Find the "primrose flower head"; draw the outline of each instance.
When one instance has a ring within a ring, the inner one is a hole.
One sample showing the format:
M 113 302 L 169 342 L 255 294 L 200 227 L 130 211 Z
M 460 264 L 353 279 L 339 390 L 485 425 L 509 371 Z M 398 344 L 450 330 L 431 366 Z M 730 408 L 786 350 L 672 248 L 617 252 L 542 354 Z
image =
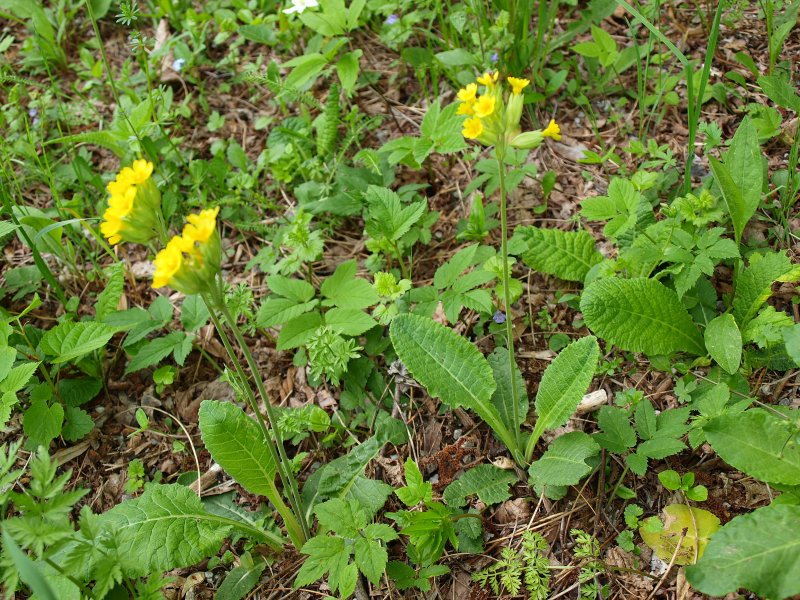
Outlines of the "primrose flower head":
M 219 207 L 212 209 L 206 209 L 197 214 L 190 215 L 181 235 L 174 236 L 156 256 L 154 260 L 155 271 L 153 281 L 153 288 L 169 286 L 185 294 L 207 293 L 214 289 L 216 277 L 221 269 L 221 244 L 216 225 L 216 218 L 219 211 Z
M 551 119 L 547 127 L 542 132 L 543 137 L 550 137 L 558 142 L 562 137 L 560 132 L 560 128 L 555 120 Z
M 472 117 L 474 118 L 469 118 L 464 121 L 462 135 L 468 139 L 477 139 L 483 131 L 483 125 L 479 117 Z
M 131 166 L 123 168 L 114 180 L 106 186 L 110 195 L 100 228 L 102 233 L 112 245 L 125 241 L 135 243 L 147 244 L 156 236 L 161 218 L 161 195 L 151 176 L 154 168 L 151 162 L 139 159 L 133 162 Z
M 486 118 L 494 113 L 496 104 L 496 98 L 492 95 L 481 95 L 476 101 L 473 108 L 475 115 L 479 118 Z
M 512 86 L 512 94 L 521 94 L 522 90 L 529 85 L 530 81 L 527 79 L 518 78 L 510 76 L 507 79 L 508 83 Z
M 488 71 L 481 76 L 477 78 L 477 83 L 486 86 L 490 88 L 494 86 L 498 80 L 499 75 L 498 71 L 490 72 L 492 71 Z

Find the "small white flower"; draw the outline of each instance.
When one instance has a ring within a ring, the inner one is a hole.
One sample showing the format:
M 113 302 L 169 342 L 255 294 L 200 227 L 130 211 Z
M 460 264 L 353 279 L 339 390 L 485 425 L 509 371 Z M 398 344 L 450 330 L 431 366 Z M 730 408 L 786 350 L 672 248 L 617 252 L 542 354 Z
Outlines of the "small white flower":
M 185 65 L 186 61 L 186 59 L 182 58 L 177 58 L 172 64 L 172 69 L 176 71 L 176 72 L 180 72 Z
M 302 13 L 309 8 L 314 8 L 318 7 L 318 0 L 291 0 L 292 4 L 289 8 L 283 10 L 284 14 Z

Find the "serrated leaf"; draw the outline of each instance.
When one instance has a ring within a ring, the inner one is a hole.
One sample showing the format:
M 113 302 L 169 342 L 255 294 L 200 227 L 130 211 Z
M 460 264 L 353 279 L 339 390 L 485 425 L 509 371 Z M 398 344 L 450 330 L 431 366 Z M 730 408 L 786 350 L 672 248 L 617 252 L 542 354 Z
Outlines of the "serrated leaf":
M 217 463 L 244 488 L 251 493 L 272 498 L 276 493 L 275 478 L 276 466 L 272 456 L 265 444 L 258 424 L 233 403 L 210 400 L 204 400 L 201 404 L 199 412 L 199 422 L 202 439 L 213 459 Z
M 463 406 L 477 413 L 512 451 L 516 446 L 516 434 L 506 428 L 499 413 L 491 402 L 491 397 L 496 387 L 491 368 L 486 360 L 475 346 L 452 330 L 439 324 L 428 318 L 410 314 L 401 314 L 393 319 L 390 326 L 390 336 L 394 347 L 400 358 L 411 373 L 428 391 L 431 396 L 440 399 L 453 408 Z
M 787 256 L 782 253 L 770 252 L 763 255 L 756 254 L 751 257 L 749 265 L 740 272 L 737 278 L 735 291 L 732 305 L 733 313 L 741 331 L 756 316 L 760 308 L 772 293 L 771 285 L 776 281 L 785 281 L 796 280 L 800 275 Z
M 122 563 L 126 577 L 138 577 L 192 565 L 216 553 L 231 528 L 220 523 L 219 519 L 205 511 L 199 498 L 188 488 L 179 484 L 149 486 L 140 497 L 117 505 L 101 516 L 101 524 L 113 534 Z
M 80 408 L 71 406 L 66 406 L 64 410 L 64 421 L 61 433 L 65 440 L 70 442 L 80 440 L 93 430 L 95 425 L 91 416 L 84 410 Z
M 269 297 L 263 303 L 256 316 L 256 323 L 258 327 L 265 328 L 273 327 L 283 325 L 287 323 L 291 320 L 313 309 L 317 304 L 316 300 L 298 304 L 294 299 L 279 297 Z
M 39 366 L 40 362 L 28 362 L 16 366 L 10 369 L 0 383 L 0 392 L 9 393 L 16 393 L 25 387 Z M 16 351 L 12 351 L 12 362 L 16 355 Z
M 335 307 L 325 313 L 325 324 L 341 334 L 349 336 L 358 336 L 378 325 L 377 321 L 362 310 L 358 309 L 347 309 Z
M 529 468 L 529 474 L 532 481 L 537 485 L 558 486 L 566 486 L 575 485 L 593 469 L 585 461 L 599 452 L 600 448 L 596 442 L 588 435 L 582 432 L 571 432 L 560 436 L 553 441 L 540 459 L 533 462 Z
M 23 431 L 28 438 L 29 443 L 34 448 L 39 445 L 47 447 L 54 438 L 58 436 L 61 432 L 64 415 L 64 408 L 58 402 L 50 405 L 44 400 L 37 400 L 32 403 L 24 413 L 23 422 Z
M 627 411 L 619 407 L 611 406 L 602 406 L 598 412 L 597 420 L 601 431 L 593 435 L 593 439 L 598 442 L 600 446 L 611 452 L 621 454 L 636 444 L 636 433 L 630 423 Z
M 120 262 L 113 265 L 110 269 L 110 273 L 105 287 L 98 296 L 95 305 L 95 319 L 101 323 L 108 315 L 116 312 L 124 289 L 124 264 Z
M 751 476 L 767 483 L 790 485 L 800 485 L 800 446 L 788 442 L 793 434 L 790 422 L 762 409 L 754 408 L 739 414 L 721 416 L 712 420 L 703 427 L 707 439 L 715 451 L 725 462 Z
M 294 318 L 289 321 L 282 327 L 278 337 L 277 346 L 277 350 L 284 350 L 293 349 L 303 345 L 311 338 L 322 323 L 322 315 L 317 311 L 306 313 Z
M 193 332 L 205 326 L 211 316 L 206 305 L 200 295 L 190 295 L 185 298 L 180 309 L 181 322 L 187 332 Z
M 452 507 L 461 507 L 467 504 L 467 497 L 476 495 L 480 501 L 487 505 L 499 503 L 510 498 L 509 486 L 517 481 L 517 477 L 513 470 L 504 470 L 489 464 L 483 464 L 475 467 L 466 472 L 444 490 L 443 497 L 446 503 Z
M 733 315 L 727 313 L 717 317 L 708 323 L 704 333 L 706 348 L 713 359 L 726 371 L 732 374 L 738 371 L 742 354 L 742 337 Z
M 267 286 L 276 294 L 285 298 L 293 300 L 297 303 L 304 303 L 309 301 L 314 297 L 315 291 L 313 286 L 304 280 L 286 277 L 278 275 L 271 275 L 266 278 Z
M 77 407 L 87 403 L 96 397 L 102 389 L 104 383 L 99 379 L 92 379 L 78 378 L 76 379 L 62 379 L 58 382 L 56 387 L 59 399 L 64 405 Z
M 342 555 L 347 557 L 348 553 L 345 548 L 345 541 L 342 537 L 328 536 L 316 536 L 307 541 L 301 549 L 302 553 L 308 555 L 298 573 L 294 583 L 295 589 L 315 582 L 323 577 L 325 573 L 337 566 Z
M 415 506 L 421 502 L 430 502 L 432 499 L 432 484 L 424 481 L 423 476 L 416 463 L 410 457 L 405 460 L 405 476 L 406 486 L 395 490 L 396 496 L 407 506 L 411 507 Z
M 159 338 L 152 339 L 140 347 L 137 353 L 131 360 L 126 368 L 125 373 L 128 374 L 155 365 L 178 349 L 180 351 L 187 338 L 186 334 L 181 331 L 173 331 L 167 335 Z
M 367 525 L 368 520 L 358 503 L 350 501 L 346 502 L 339 498 L 333 498 L 315 506 L 314 511 L 319 523 L 319 531 L 324 532 L 330 531 L 342 537 L 354 539 L 360 535 L 360 530 Z
M 341 308 L 356 309 L 362 309 L 378 303 L 379 297 L 376 290 L 367 280 L 356 277 L 357 266 L 354 259 L 340 264 L 334 273 L 323 282 L 320 289 L 321 294 L 326 298 L 324 305 L 329 306 L 333 305 Z
M 800 97 L 793 86 L 787 81 L 786 77 L 779 75 L 765 75 L 758 78 L 758 84 L 771 101 L 780 106 L 800 114 Z
M 556 428 L 566 423 L 576 409 L 592 380 L 599 357 L 599 347 L 594 336 L 587 336 L 568 344 L 546 369 L 539 386 L 535 402 L 537 420 L 528 447 L 527 456 L 532 455 L 532 447 L 544 431 Z
M 54 357 L 51 362 L 57 364 L 79 358 L 93 351 L 103 348 L 117 331 L 117 329 L 101 323 L 87 321 L 78 323 L 66 322 L 61 324 L 46 332 L 40 343 L 41 350 Z
M 427 204 L 425 200 L 404 205 L 397 193 L 389 189 L 370 185 L 365 195 L 365 200 L 369 206 L 368 218 L 365 230 L 372 237 L 378 239 L 382 237 L 393 242 L 403 237 L 410 229 L 424 214 Z
M 800 506 L 782 505 L 771 505 L 734 518 L 712 537 L 701 560 L 697 564 L 686 568 L 687 579 L 695 589 L 712 596 L 722 596 L 743 587 L 762 597 L 779 600 L 800 594 L 800 578 L 796 577 L 800 570 L 800 538 L 797 534 L 797 525 L 800 521 Z
M 474 264 L 473 260 L 478 248 L 478 244 L 471 244 L 455 253 L 450 260 L 438 267 L 434 275 L 434 286 L 438 289 L 444 289 L 453 285 L 464 271 Z
M 596 249 L 594 237 L 586 231 L 568 232 L 556 229 L 547 229 L 530 226 L 516 227 L 511 243 L 518 246 L 517 252 L 525 264 L 537 271 L 568 281 L 583 282 L 590 269 L 603 260 L 603 255 Z
M 696 355 L 705 355 L 705 347 L 702 336 L 675 293 L 657 280 L 644 278 L 626 279 L 608 278 L 595 281 L 587 287 L 581 299 L 581 308 L 588 327 L 599 337 L 625 350 L 645 353 L 649 355 L 666 355 L 680 351 Z
M 377 586 L 388 562 L 388 555 L 387 551 L 379 542 L 360 537 L 355 540 L 354 547 L 354 556 L 356 565 L 372 584 Z

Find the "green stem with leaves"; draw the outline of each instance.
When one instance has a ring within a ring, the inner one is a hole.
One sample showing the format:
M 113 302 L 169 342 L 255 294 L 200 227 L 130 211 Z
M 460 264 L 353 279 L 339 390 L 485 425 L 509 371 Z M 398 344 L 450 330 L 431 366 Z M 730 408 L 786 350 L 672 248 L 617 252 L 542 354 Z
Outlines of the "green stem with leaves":
M 259 425 L 267 448 L 275 465 L 291 509 L 284 504 L 276 490 L 275 498 L 270 498 L 283 519 L 292 542 L 299 549 L 310 536 L 310 530 L 305 519 L 297 483 L 293 475 L 291 464 L 286 453 L 274 413 L 256 362 L 236 322 L 225 303 L 221 280 L 213 294 L 203 296 L 216 329 L 219 333 L 225 348 L 233 364 L 238 377 L 242 381 L 245 394 Z M 265 421 L 254 393 L 248 382 L 247 376 L 222 326 L 217 311 L 222 314 L 243 354 L 250 369 L 259 394 L 263 399 L 269 427 Z

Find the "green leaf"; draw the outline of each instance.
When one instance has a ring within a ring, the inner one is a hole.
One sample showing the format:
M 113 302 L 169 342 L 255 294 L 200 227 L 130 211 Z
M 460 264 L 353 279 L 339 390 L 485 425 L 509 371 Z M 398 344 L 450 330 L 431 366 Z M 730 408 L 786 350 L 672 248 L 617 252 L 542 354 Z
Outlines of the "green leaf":
M 105 287 L 98 296 L 95 305 L 95 319 L 99 322 L 103 322 L 107 316 L 117 311 L 118 306 L 124 290 L 124 264 L 120 262 L 115 264 L 109 268 L 110 273 Z
M 789 485 L 800 485 L 800 446 L 790 442 L 793 431 L 790 421 L 765 410 L 756 408 L 739 414 L 725 415 L 715 418 L 703 427 L 707 439 L 717 453 L 725 462 L 751 476 L 767 483 Z
M 609 406 L 604 406 L 599 409 L 597 421 L 601 431 L 594 435 L 593 439 L 598 442 L 600 446 L 611 452 L 621 454 L 636 445 L 636 433 L 630 423 L 627 411 L 619 407 Z
M 201 404 L 199 412 L 199 422 L 202 439 L 213 459 L 217 463 L 244 488 L 250 493 L 274 498 L 276 492 L 275 480 L 276 468 L 272 455 L 266 446 L 258 424 L 233 403 L 210 400 L 204 400 Z
M 541 381 L 535 402 L 537 420 L 529 442 L 526 454 L 529 458 L 532 454 L 534 445 L 544 431 L 556 428 L 566 423 L 576 409 L 592 380 L 599 357 L 599 347 L 594 336 L 587 336 L 569 344 L 553 361 L 546 369 Z
M 87 321 L 78 323 L 66 322 L 61 324 L 46 332 L 40 343 L 41 349 L 49 355 L 54 356 L 52 362 L 57 364 L 79 358 L 89 353 L 104 347 L 115 333 L 117 329 L 101 323 Z
M 516 446 L 516 432 L 512 433 L 506 427 L 491 398 L 496 386 L 490 365 L 475 346 L 452 330 L 435 322 L 431 319 L 411 314 L 401 314 L 393 319 L 390 326 L 390 337 L 398 355 L 410 372 L 428 391 L 431 396 L 440 399 L 453 408 L 463 406 L 476 412 L 512 451 Z
M 185 298 L 180 309 L 181 322 L 187 332 L 193 332 L 206 325 L 211 316 L 205 303 L 200 295 L 190 295 Z
M 315 300 L 298 304 L 296 300 L 288 298 L 278 297 L 269 297 L 263 303 L 256 316 L 256 323 L 258 327 L 263 328 L 273 327 L 283 325 L 305 313 L 311 310 L 317 305 L 317 301 Z
M 800 277 L 800 273 L 784 253 L 771 252 L 764 254 L 755 254 L 751 256 L 749 265 L 740 272 L 737 278 L 733 302 L 733 313 L 741 331 L 745 328 L 751 319 L 755 317 L 761 307 L 772 293 L 771 285 L 776 281 L 794 281 Z
M 9 393 L 16 393 L 25 387 L 39 366 L 40 362 L 26 362 L 10 369 L 0 383 L 0 392 Z M 16 356 L 16 351 L 12 349 L 10 354 L 12 361 Z
M 712 537 L 701 560 L 697 564 L 686 568 L 687 579 L 695 589 L 712 596 L 721 596 L 745 588 L 762 597 L 778 600 L 800 594 L 800 540 L 797 531 L 800 520 L 800 506 L 780 505 L 771 505 L 734 518 Z
M 61 379 L 56 386 L 58 396 L 63 404 L 67 406 L 80 406 L 87 403 L 96 397 L 102 389 L 104 383 L 99 379 L 92 379 L 78 378 L 76 379 Z
M 241 565 L 231 570 L 217 590 L 214 596 L 215 600 L 240 600 L 246 596 L 257 584 L 267 564 L 263 560 L 259 560 L 254 564 L 247 566 Z
M 719 186 L 733 224 L 737 245 L 741 240 L 741 235 L 746 225 L 757 209 L 761 196 L 763 181 L 763 174 L 761 154 L 756 127 L 749 117 L 745 117 L 737 129 L 725 158 L 724 165 L 711 156 L 709 161 L 714 178 Z
M 525 381 L 519 368 L 516 364 L 515 367 L 514 382 L 517 389 L 517 408 L 515 417 L 511 380 L 509 351 L 503 347 L 497 347 L 488 358 L 488 362 L 492 370 L 497 387 L 492 396 L 491 401 L 509 432 L 516 432 L 525 420 L 529 409 L 529 403 Z
M 344 555 L 346 564 L 349 554 L 345 547 L 345 539 L 338 537 L 325 535 L 313 537 L 302 546 L 301 552 L 308 555 L 298 573 L 294 583 L 295 589 L 315 582 L 323 577 L 325 573 L 339 567 L 340 559 Z
M 354 51 L 343 54 L 339 60 L 336 67 L 338 77 L 344 90 L 349 93 L 354 89 L 359 73 L 359 60 L 363 52 L 359 49 Z
M 597 443 L 588 435 L 582 432 L 571 432 L 560 436 L 553 441 L 540 459 L 532 463 L 529 469 L 530 478 L 536 485 L 559 486 L 566 486 L 575 485 L 593 469 L 587 464 L 585 460 L 596 455 L 600 449 Z
M 324 319 L 326 324 L 336 331 L 344 335 L 351 336 L 358 336 L 375 327 L 378 323 L 369 315 L 362 310 L 358 309 L 346 309 L 335 307 L 325 313 Z
M 276 37 L 274 28 L 264 23 L 254 24 L 242 25 L 237 28 L 238 33 L 248 40 L 263 44 L 274 44 Z
M 354 548 L 355 553 L 354 556 L 356 565 L 359 569 L 373 585 L 378 585 L 388 562 L 388 555 L 387 551 L 380 542 L 379 542 L 360 537 L 355 539 Z
M 474 66 L 479 64 L 479 62 L 474 55 L 466 50 L 459 48 L 447 51 L 439 52 L 435 55 L 436 59 L 445 66 L 453 67 L 456 66 Z
M 406 486 L 395 490 L 396 496 L 407 506 L 411 507 L 415 506 L 421 502 L 430 502 L 432 499 L 432 484 L 424 481 L 423 476 L 416 463 L 410 457 L 405 460 L 405 474 Z
M 332 276 L 328 277 L 322 284 L 320 290 L 321 294 L 327 299 L 323 304 L 327 306 L 335 305 L 341 308 L 362 309 L 379 303 L 379 297 L 373 286 L 365 279 L 356 277 L 357 266 L 355 259 L 340 264 Z
M 713 359 L 726 371 L 732 374 L 737 372 L 741 361 L 742 351 L 742 337 L 733 315 L 727 313 L 717 317 L 707 324 L 704 334 L 706 348 Z
M 271 275 L 266 278 L 267 286 L 276 294 L 295 301 L 297 303 L 304 303 L 309 301 L 314 297 L 315 291 L 313 286 L 304 280 L 286 277 L 278 275 Z
M 520 255 L 525 264 L 537 271 L 568 281 L 583 282 L 590 269 L 603 260 L 603 255 L 596 249 L 594 237 L 586 231 L 568 232 L 556 229 L 547 229 L 530 226 L 520 226 L 515 229 L 510 245 L 517 249 L 512 253 Z
M 66 406 L 64 410 L 65 419 L 61 433 L 65 440 L 72 442 L 79 440 L 86 436 L 94 429 L 95 424 L 91 416 L 84 410 L 80 408 L 71 406 Z
M 140 347 L 137 353 L 131 360 L 125 370 L 126 374 L 135 372 L 141 369 L 155 365 L 168 356 L 173 353 L 181 353 L 187 338 L 186 334 L 181 331 L 174 331 L 165 336 L 150 340 Z M 189 342 L 191 348 L 191 339 Z
M 365 229 L 370 236 L 378 239 L 382 237 L 391 242 L 395 242 L 404 236 L 414 224 L 418 222 L 424 213 L 427 206 L 426 200 L 422 200 L 410 204 L 404 205 L 397 193 L 389 189 L 370 184 L 365 195 L 365 200 L 369 206 L 368 219 Z
M 679 351 L 697 355 L 705 355 L 705 348 L 702 336 L 678 298 L 676 293 L 654 279 L 640 278 L 630 279 L 608 278 L 595 281 L 587 287 L 581 299 L 581 308 L 588 327 L 601 338 L 626 350 L 654 355 L 666 355 Z
M 64 408 L 59 404 L 48 405 L 47 401 L 42 399 L 33 402 L 25 412 L 23 419 L 23 430 L 28 439 L 29 446 L 34 448 L 39 445 L 48 447 L 51 441 L 61 433 L 64 416 Z
M 784 76 L 776 75 L 766 75 L 758 78 L 758 84 L 771 101 L 780 106 L 800 114 L 800 97 L 793 86 L 788 82 Z
M 139 498 L 119 504 L 100 516 L 102 525 L 114 538 L 126 577 L 138 577 L 193 565 L 217 552 L 230 529 L 229 525 L 223 525 L 219 518 L 206 512 L 196 494 L 187 487 L 179 484 L 165 485 L 150 485 Z
M 322 323 L 322 315 L 317 311 L 306 313 L 294 318 L 289 321 L 282 327 L 278 337 L 277 346 L 277 350 L 286 350 L 296 348 L 303 345 L 311 338 Z
M 283 67 L 293 67 L 291 71 L 285 79 L 283 84 L 288 88 L 299 88 L 315 78 L 328 64 L 328 59 L 320 53 L 308 53 L 300 56 L 285 63 Z
M 513 470 L 504 470 L 490 464 L 483 464 L 475 467 L 466 472 L 460 477 L 448 485 L 443 494 L 444 501 L 451 507 L 462 507 L 467 504 L 467 497 L 476 495 L 480 501 L 487 505 L 499 503 L 504 501 L 511 497 L 508 487 L 517 481 L 517 476 Z

